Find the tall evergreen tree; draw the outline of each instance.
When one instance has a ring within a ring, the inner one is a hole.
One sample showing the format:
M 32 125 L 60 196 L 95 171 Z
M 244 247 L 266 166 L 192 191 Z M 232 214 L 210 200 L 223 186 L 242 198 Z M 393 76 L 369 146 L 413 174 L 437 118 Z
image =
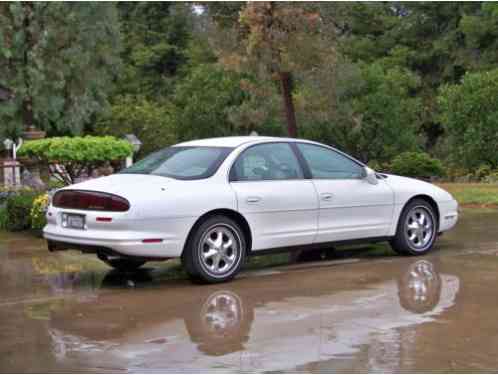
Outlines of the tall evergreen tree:
M 10 88 L 16 97 L 8 103 L 0 107 L 0 121 L 3 133 L 15 136 L 24 128 L 38 127 L 52 133 L 79 133 L 87 122 L 106 105 L 109 88 L 117 72 L 119 65 L 118 53 L 120 44 L 120 36 L 115 5 L 108 3 L 81 3 L 7 2 L 0 5 L 0 84 Z
M 275 82 L 281 97 L 289 136 L 293 137 L 297 136 L 297 125 L 294 94 L 296 76 L 305 72 L 326 69 L 332 72 L 335 62 L 335 40 L 333 30 L 328 28 L 320 14 L 320 7 L 310 4 L 298 3 L 294 4 L 269 2 L 248 2 L 237 13 L 237 6 L 232 4 L 224 6 L 208 6 L 208 10 L 213 14 L 213 20 L 220 30 L 212 45 L 218 54 L 220 60 L 227 68 L 253 75 L 256 81 L 260 81 L 262 87 L 268 87 L 268 82 Z M 256 89 L 251 93 L 257 96 Z M 252 86 L 257 88 L 258 84 Z
M 474 24 L 484 21 L 480 2 L 416 2 L 370 3 L 358 2 L 350 6 L 344 28 L 345 31 L 340 50 L 355 62 L 362 61 L 369 63 L 377 61 L 389 67 L 397 66 L 412 71 L 421 78 L 421 85 L 412 94 L 417 96 L 422 100 L 421 125 L 420 131 L 425 134 L 427 148 L 432 148 L 443 134 L 443 128 L 438 120 L 436 98 L 438 89 L 442 84 L 457 83 L 469 69 L 474 69 L 484 53 L 478 43 L 474 43 L 466 36 L 473 31 L 476 39 L 480 39 L 482 47 L 490 42 L 489 36 L 493 34 L 493 28 L 488 27 L 485 33 L 478 33 Z M 488 25 L 493 25 L 493 21 L 489 18 Z
M 121 55 L 125 66 L 124 72 L 119 81 L 119 93 L 143 96 L 155 100 L 159 97 L 164 97 L 172 93 L 176 81 L 187 62 L 187 49 L 191 34 L 191 5 L 185 3 L 175 4 L 167 2 L 121 2 L 118 6 L 121 22 L 121 28 L 124 38 L 124 48 Z

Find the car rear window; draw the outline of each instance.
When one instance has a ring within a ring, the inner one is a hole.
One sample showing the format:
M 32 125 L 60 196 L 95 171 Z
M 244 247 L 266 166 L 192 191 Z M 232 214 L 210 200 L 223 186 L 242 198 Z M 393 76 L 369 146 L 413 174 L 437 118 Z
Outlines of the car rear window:
M 213 175 L 218 169 L 221 164 L 233 149 L 225 147 L 189 146 L 183 147 L 169 147 L 154 153 L 139 161 L 130 167 L 123 170 L 119 173 L 130 174 L 145 174 L 156 175 L 183 180 L 191 180 L 207 178 Z

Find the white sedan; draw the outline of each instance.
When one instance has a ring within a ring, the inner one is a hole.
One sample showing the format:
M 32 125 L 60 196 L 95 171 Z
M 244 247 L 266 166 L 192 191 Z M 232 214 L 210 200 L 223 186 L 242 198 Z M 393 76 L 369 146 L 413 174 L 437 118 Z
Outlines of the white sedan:
M 148 261 L 180 257 L 187 272 L 193 279 L 208 282 L 221 282 L 233 278 L 242 267 L 247 256 L 257 254 L 264 250 L 285 251 L 314 248 L 352 241 L 368 242 L 389 241 L 393 249 L 400 254 L 421 255 L 431 250 L 438 234 L 453 227 L 458 219 L 458 204 L 449 193 L 431 184 L 411 178 L 376 173 L 357 160 L 329 146 L 305 140 L 267 137 L 226 137 L 185 142 L 156 152 L 117 174 L 80 183 L 59 190 L 54 196 L 47 213 L 47 224 L 43 231 L 51 251 L 73 249 L 94 253 L 112 267 L 123 270 L 133 270 Z

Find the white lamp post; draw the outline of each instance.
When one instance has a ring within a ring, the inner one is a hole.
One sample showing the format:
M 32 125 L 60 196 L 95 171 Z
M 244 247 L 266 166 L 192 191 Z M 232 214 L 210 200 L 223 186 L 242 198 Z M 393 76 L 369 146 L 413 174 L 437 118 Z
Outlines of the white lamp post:
M 10 158 L 11 155 L 10 154 L 13 147 L 14 143 L 11 139 L 8 138 L 3 141 L 4 147 L 8 152 L 8 157 Z
M 141 149 L 142 143 L 134 134 L 125 134 L 124 139 L 130 143 L 132 145 L 133 149 L 133 154 L 127 157 L 126 160 L 126 167 L 132 166 L 133 162 L 133 155 L 135 154 Z
M 18 148 L 22 145 L 22 139 L 19 140 L 19 144 L 17 146 L 14 141 L 8 138 L 3 141 L 4 148 L 8 151 L 8 158 L 3 161 L 3 166 L 4 170 L 3 177 L 4 180 L 3 183 L 5 187 L 13 187 L 21 185 L 20 172 L 20 164 L 16 160 L 17 152 Z
M 13 140 L 12 140 L 8 138 L 3 141 L 3 142 L 5 149 L 9 151 L 9 155 L 11 150 L 12 150 L 12 159 L 16 160 L 17 158 L 17 150 L 22 146 L 23 142 L 22 138 L 19 138 L 17 145 Z

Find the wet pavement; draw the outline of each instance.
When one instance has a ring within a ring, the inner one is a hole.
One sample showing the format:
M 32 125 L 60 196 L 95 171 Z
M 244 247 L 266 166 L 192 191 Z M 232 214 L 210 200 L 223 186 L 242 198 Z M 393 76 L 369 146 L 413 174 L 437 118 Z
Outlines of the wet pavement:
M 348 252 L 338 251 L 335 259 L 248 270 L 231 283 L 206 286 L 194 285 L 183 279 L 172 279 L 166 263 L 153 265 L 138 273 L 125 275 L 111 271 L 92 256 L 71 252 L 51 254 L 46 251 L 43 242 L 28 235 L 0 233 L 0 372 L 276 372 L 410 372 L 447 371 L 496 372 L 498 368 L 498 210 L 469 210 L 464 212 L 456 229 L 440 238 L 435 252 L 425 257 L 402 257 L 388 254 L 377 247 L 370 253 L 363 247 Z

